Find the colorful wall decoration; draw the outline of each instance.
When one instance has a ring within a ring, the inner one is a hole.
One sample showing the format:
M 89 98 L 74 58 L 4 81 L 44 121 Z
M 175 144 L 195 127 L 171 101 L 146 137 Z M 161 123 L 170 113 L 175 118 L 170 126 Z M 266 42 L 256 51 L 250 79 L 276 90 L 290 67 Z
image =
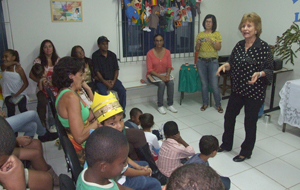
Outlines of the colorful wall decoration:
M 82 22 L 83 17 L 82 12 L 82 2 L 80 1 L 67 1 L 57 0 L 55 1 L 51 0 L 51 10 L 52 22 Z

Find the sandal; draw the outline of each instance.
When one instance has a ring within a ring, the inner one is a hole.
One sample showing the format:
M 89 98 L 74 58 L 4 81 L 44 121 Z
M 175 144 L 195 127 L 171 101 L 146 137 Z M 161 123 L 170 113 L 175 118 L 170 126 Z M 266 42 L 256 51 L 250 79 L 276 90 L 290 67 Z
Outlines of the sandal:
M 223 113 L 223 109 L 220 105 L 218 108 L 217 106 L 217 110 L 219 113 Z
M 207 109 L 208 105 L 203 105 L 200 109 L 201 111 L 205 111 Z

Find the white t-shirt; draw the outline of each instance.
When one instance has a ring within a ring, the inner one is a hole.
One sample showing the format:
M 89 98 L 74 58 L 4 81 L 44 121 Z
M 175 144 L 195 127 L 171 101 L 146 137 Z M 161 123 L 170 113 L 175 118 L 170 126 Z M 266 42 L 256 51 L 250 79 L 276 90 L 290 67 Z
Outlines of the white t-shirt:
M 149 145 L 149 148 L 152 154 L 154 150 L 152 149 L 160 149 L 161 145 L 162 145 L 162 141 L 158 141 L 157 136 L 153 134 L 150 132 L 144 132 L 145 134 L 146 139 Z

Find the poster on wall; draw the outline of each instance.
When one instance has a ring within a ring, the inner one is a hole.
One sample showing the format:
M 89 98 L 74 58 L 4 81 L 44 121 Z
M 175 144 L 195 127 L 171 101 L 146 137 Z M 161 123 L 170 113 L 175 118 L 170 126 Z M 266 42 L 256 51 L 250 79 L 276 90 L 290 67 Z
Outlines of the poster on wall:
M 51 0 L 51 10 L 52 22 L 82 22 L 83 18 L 82 11 L 82 2 L 80 1 L 69 1 L 57 0 L 55 1 Z

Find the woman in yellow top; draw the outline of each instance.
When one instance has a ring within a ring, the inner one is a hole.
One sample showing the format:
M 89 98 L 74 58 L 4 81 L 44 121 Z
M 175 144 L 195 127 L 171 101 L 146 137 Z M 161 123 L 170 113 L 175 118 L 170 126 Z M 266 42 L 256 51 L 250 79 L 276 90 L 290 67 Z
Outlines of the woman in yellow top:
M 198 51 L 197 68 L 201 79 L 202 87 L 202 94 L 203 104 L 200 111 L 205 111 L 208 106 L 208 99 L 209 101 L 208 92 L 208 84 L 212 88 L 216 107 L 219 113 L 223 113 L 223 110 L 221 106 L 221 98 L 220 91 L 218 85 L 218 76 L 215 74 L 218 69 L 219 65 L 218 58 L 218 52 L 221 48 L 221 44 L 222 40 L 220 33 L 216 31 L 217 23 L 216 19 L 214 15 L 208 14 L 205 18 L 202 24 L 205 30 L 205 31 L 199 33 L 196 38 L 196 42 L 195 51 Z

